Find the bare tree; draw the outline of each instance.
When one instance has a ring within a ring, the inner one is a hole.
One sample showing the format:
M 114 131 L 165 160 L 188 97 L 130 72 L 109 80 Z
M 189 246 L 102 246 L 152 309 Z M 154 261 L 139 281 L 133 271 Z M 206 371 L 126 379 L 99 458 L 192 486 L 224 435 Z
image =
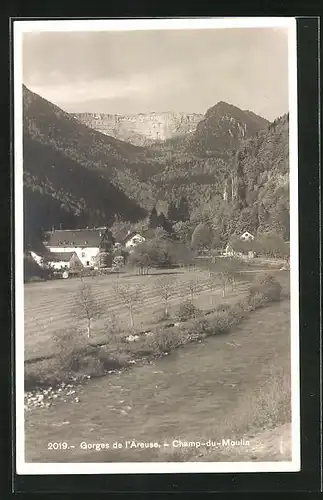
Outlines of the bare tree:
M 168 305 L 170 297 L 174 294 L 176 286 L 176 281 L 177 281 L 175 277 L 171 275 L 167 275 L 169 276 L 164 276 L 160 278 L 156 281 L 155 288 L 156 291 L 159 296 L 163 299 L 165 308 L 165 316 L 168 316 Z
M 227 272 L 226 274 L 227 278 L 227 282 L 231 284 L 231 286 L 232 292 L 236 290 L 236 277 L 235 272 L 231 271 L 233 272 Z
M 227 273 L 224 271 L 219 273 L 219 279 L 221 286 L 222 290 L 222 294 L 223 298 L 226 296 L 226 291 L 227 277 Z
M 124 304 L 128 310 L 130 317 L 130 321 L 132 329 L 134 326 L 134 312 L 142 300 L 142 286 L 138 285 L 132 286 L 127 284 L 123 285 L 118 284 L 113 287 L 116 294 Z
M 84 282 L 81 277 L 81 284 L 79 288 L 75 297 L 74 302 L 72 309 L 72 314 L 80 320 L 86 320 L 87 324 L 87 336 L 90 337 L 91 333 L 92 321 L 101 318 L 104 312 L 104 306 L 94 297 L 92 286 Z
M 215 273 L 211 271 L 209 272 L 209 276 L 206 282 L 207 287 L 210 292 L 210 299 L 211 305 L 213 302 L 213 293 L 216 288 L 217 281 L 217 277 Z
M 191 301 L 193 304 L 194 297 L 197 292 L 198 292 L 199 288 L 199 281 L 198 276 L 193 277 L 195 278 L 190 279 L 187 283 L 187 288 L 189 292 Z

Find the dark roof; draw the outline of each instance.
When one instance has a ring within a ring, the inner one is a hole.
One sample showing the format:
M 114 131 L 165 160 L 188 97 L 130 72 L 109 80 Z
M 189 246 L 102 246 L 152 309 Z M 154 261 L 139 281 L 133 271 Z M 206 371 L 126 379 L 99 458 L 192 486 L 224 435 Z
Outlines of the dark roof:
M 69 262 L 73 256 L 77 254 L 74 252 L 51 252 L 50 255 L 47 256 L 46 260 L 49 261 L 56 261 L 61 262 L 59 261 Z
M 47 238 L 46 245 L 48 246 L 75 247 L 99 247 L 103 234 L 104 236 L 105 229 L 77 229 L 73 230 L 56 230 L 52 232 L 47 232 Z

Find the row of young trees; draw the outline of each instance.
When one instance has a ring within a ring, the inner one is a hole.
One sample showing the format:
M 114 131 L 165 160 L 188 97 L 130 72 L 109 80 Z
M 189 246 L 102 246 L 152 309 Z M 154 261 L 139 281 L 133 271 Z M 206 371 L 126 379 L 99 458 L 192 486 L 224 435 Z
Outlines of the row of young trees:
M 234 265 L 216 273 L 210 271 L 208 280 L 201 280 L 198 272 L 186 282 L 184 288 L 176 276 L 172 275 L 161 276 L 155 281 L 153 289 L 155 293 L 161 300 L 164 306 L 164 316 L 166 319 L 169 315 L 169 305 L 171 298 L 180 295 L 187 301 L 193 305 L 195 298 L 204 286 L 209 290 L 211 299 L 213 300 L 213 293 L 217 287 L 221 288 L 223 297 L 225 297 L 227 292 L 227 288 L 230 284 L 233 292 L 236 288 L 236 283 L 237 269 Z M 107 310 L 107 305 L 95 296 L 93 292 L 93 287 L 81 279 L 80 286 L 75 297 L 73 307 L 71 312 L 77 321 L 86 321 L 87 336 L 90 338 L 91 334 L 93 321 L 103 318 L 106 314 Z M 134 329 L 135 323 L 135 314 L 143 305 L 144 300 L 143 295 L 144 290 L 143 285 L 137 284 L 123 284 L 117 279 L 113 286 L 113 291 L 115 295 L 126 308 L 129 314 L 130 323 L 130 327 Z M 178 290 L 181 284 L 181 292 Z

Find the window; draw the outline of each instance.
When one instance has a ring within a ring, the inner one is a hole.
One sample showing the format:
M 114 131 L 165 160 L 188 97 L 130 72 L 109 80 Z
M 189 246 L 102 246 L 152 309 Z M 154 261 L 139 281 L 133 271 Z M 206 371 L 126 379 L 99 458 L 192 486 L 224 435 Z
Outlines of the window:
M 81 256 L 84 258 L 86 255 L 86 253 L 84 252 L 82 252 Z
M 86 261 L 86 265 L 89 266 L 90 264 L 90 262 L 88 261 Z
M 85 245 L 89 244 L 88 243 L 87 239 L 86 241 L 85 239 Z

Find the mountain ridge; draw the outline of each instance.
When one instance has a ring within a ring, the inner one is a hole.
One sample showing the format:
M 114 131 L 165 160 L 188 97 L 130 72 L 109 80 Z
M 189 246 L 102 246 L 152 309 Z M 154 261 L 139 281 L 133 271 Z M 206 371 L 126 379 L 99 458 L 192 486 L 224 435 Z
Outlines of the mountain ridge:
M 270 122 L 264 118 L 249 110 L 245 111 L 233 105 L 220 100 L 218 103 L 208 109 L 205 114 L 203 119 L 199 122 L 193 135 L 189 149 L 199 156 L 213 156 L 217 155 L 222 157 L 232 150 L 236 148 L 241 140 L 255 135 L 268 126 Z
M 141 149 L 134 146 L 103 135 L 79 123 L 58 107 L 24 87 L 23 92 L 23 141 L 25 224 L 25 241 L 33 244 L 41 229 L 49 229 L 53 223 L 69 228 L 107 224 L 117 215 L 126 220 L 135 221 L 143 217 L 146 212 L 136 201 L 125 194 L 119 186 L 113 183 L 113 175 L 116 168 L 122 168 L 132 161 L 137 161 L 142 153 Z M 35 213 L 34 204 L 39 208 Z
M 148 146 L 156 141 L 162 141 L 180 135 L 182 135 L 194 130 L 197 124 L 203 115 L 196 113 L 174 112 L 166 111 L 161 113 L 155 112 L 148 113 L 126 114 L 92 113 L 72 113 L 71 115 L 82 123 L 105 134 L 131 143 L 138 146 Z
M 93 130 L 56 106 L 24 88 L 24 181 L 27 228 L 34 223 L 34 233 L 42 227 L 63 222 L 67 226 L 103 225 L 116 217 L 133 222 L 143 219 L 155 205 L 166 206 L 183 197 L 188 200 L 191 214 L 192 224 L 203 219 L 205 213 L 209 213 L 208 220 L 222 227 L 222 234 L 225 238 L 241 227 L 254 231 L 258 226 L 262 228 L 275 226 L 275 203 L 279 205 L 285 218 L 288 208 L 288 114 L 271 123 L 251 111 L 244 111 L 237 107 L 221 101 L 208 109 L 194 131 L 153 143 L 148 147 L 139 147 Z M 268 222 L 259 224 L 259 205 L 262 219 Z M 33 204 L 38 207 L 36 211 L 32 209 Z

